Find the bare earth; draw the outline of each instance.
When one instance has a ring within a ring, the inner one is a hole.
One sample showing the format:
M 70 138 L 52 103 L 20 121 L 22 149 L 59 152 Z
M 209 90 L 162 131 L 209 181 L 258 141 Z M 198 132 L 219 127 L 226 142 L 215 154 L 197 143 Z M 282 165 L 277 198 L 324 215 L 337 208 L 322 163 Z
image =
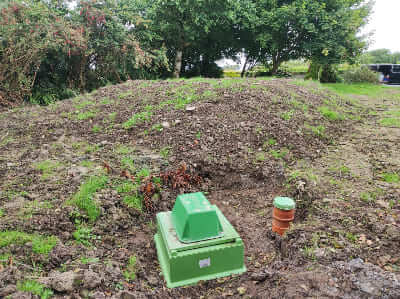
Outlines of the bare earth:
M 218 298 L 224 297 L 271 298 L 400 298 L 400 149 L 400 126 L 383 124 L 382 119 L 400 117 L 400 90 L 388 88 L 377 97 L 354 95 L 342 97 L 316 84 L 293 80 L 222 80 L 203 79 L 180 81 L 130 81 L 124 84 L 103 88 L 93 93 L 45 107 L 24 107 L 0 113 L 0 298 L 41 298 L 22 289 L 23 281 L 36 281 L 52 291 L 54 298 Z M 153 240 L 156 212 L 172 209 L 177 193 L 203 191 L 211 202 L 219 207 L 244 240 L 247 273 L 174 289 L 167 289 L 160 270 Z M 283 239 L 271 233 L 272 200 L 277 195 L 292 196 L 297 202 L 296 219 L 291 229 Z M 100 215 L 92 220 L 87 211 L 72 202 L 83 184 L 93 177 L 106 177 L 106 183 L 94 191 L 90 199 L 98 209 Z M 183 170 L 189 179 L 173 181 L 158 180 L 151 192 L 146 192 L 146 182 L 166 174 L 178 173 Z M 46 252 L 37 252 L 35 241 L 27 236 L 54 237 L 56 241 Z M 141 198 L 143 202 L 136 207 L 125 200 L 128 196 Z M 23 232 L 25 237 L 9 239 L 10 232 Z M 129 267 L 130 257 L 136 257 L 136 265 Z M 134 272 L 134 277 L 127 277 L 127 272 Z

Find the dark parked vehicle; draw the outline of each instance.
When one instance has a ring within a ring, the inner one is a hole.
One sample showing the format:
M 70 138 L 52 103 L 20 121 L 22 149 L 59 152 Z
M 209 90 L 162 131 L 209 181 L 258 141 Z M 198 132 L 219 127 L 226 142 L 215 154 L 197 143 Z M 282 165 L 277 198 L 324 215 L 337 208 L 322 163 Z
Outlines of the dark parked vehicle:
M 389 84 L 400 84 L 400 65 L 398 64 L 372 64 L 367 66 L 374 71 L 381 73 L 383 76 L 381 79 L 382 82 Z

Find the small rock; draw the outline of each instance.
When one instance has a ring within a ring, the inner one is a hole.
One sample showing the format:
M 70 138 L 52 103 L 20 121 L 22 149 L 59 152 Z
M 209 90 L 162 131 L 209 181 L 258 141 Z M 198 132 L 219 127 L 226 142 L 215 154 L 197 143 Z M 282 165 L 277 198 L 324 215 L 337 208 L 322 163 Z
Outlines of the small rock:
M 143 299 L 148 298 L 142 293 L 140 293 L 136 291 L 132 292 L 126 291 L 122 291 L 112 298 L 121 299 Z
M 72 271 L 64 272 L 63 273 L 56 271 L 50 273 L 48 277 L 44 277 L 39 279 L 38 281 L 55 290 L 61 292 L 72 292 L 79 283 L 80 280 L 82 280 L 82 276 Z
M 325 256 L 326 254 L 326 253 L 324 248 L 318 248 L 316 249 L 315 249 L 314 253 L 317 258 L 321 258 Z
M 106 297 L 107 296 L 103 293 L 98 291 L 94 293 L 90 295 L 89 294 L 89 298 L 96 299 L 105 299 Z
M 86 175 L 89 171 L 89 169 L 85 167 L 81 166 L 75 166 L 77 167 L 72 167 L 72 168 L 68 170 L 68 175 L 72 176 L 73 177 L 77 176 Z
M 377 200 L 376 203 L 383 208 L 388 209 L 390 207 L 389 203 L 383 200 Z
M 33 193 L 29 194 L 26 196 L 26 197 L 30 199 L 30 200 L 34 200 L 39 199 L 40 195 Z
M 240 295 L 244 295 L 245 294 L 247 289 L 243 287 L 239 287 L 238 289 L 237 287 L 237 290 Z
M 166 121 L 164 122 L 161 123 L 161 124 L 163 128 L 170 128 L 170 123 Z
M 149 275 L 147 278 L 147 282 L 148 281 L 150 285 L 154 286 L 158 285 L 159 281 L 159 279 L 153 275 Z
M 194 106 L 187 106 L 186 109 L 186 111 L 191 112 L 195 111 L 196 109 L 196 107 Z
M 83 275 L 83 285 L 84 287 L 89 289 L 93 289 L 100 285 L 102 281 L 102 279 L 100 275 L 90 270 L 85 270 L 84 274 Z
M 379 290 L 378 290 L 369 282 L 361 282 L 363 283 L 359 283 L 360 290 L 369 295 L 374 296 L 378 296 L 379 294 Z
M 180 124 L 181 122 L 181 120 L 177 119 L 176 121 L 175 119 L 175 124 Z
M 81 297 L 86 298 L 89 296 L 90 291 L 87 289 L 82 289 L 79 293 Z

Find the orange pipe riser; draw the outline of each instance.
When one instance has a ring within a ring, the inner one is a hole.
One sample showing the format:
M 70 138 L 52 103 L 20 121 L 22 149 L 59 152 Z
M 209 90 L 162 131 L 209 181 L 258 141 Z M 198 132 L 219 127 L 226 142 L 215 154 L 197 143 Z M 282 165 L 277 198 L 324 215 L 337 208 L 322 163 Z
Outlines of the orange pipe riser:
M 282 236 L 290 227 L 291 222 L 294 220 L 295 209 L 289 210 L 282 210 L 278 208 L 274 207 L 273 212 L 272 231 L 276 232 Z

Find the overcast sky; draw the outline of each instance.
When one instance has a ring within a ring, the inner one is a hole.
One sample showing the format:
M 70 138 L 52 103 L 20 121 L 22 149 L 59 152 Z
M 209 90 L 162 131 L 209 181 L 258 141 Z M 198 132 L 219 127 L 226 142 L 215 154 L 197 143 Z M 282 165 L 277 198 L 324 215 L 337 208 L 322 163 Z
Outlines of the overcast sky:
M 399 33 L 400 25 L 400 0 L 376 0 L 373 13 L 370 19 L 370 23 L 366 27 L 364 32 L 372 32 L 374 33 L 371 40 L 370 50 L 375 49 L 386 48 L 392 51 L 400 51 L 400 37 Z

